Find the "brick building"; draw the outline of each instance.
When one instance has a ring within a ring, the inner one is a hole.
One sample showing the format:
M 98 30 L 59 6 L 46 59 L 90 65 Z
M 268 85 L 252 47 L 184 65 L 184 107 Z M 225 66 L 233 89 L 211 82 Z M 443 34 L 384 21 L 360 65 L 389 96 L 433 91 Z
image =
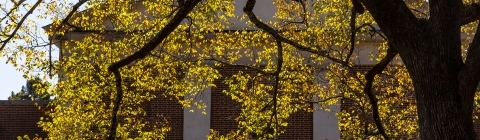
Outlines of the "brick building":
M 142 105 L 149 117 L 160 114 L 166 117 L 170 124 L 171 130 L 167 135 L 166 139 L 174 139 L 197 140 L 206 139 L 206 135 L 210 134 L 210 129 L 214 129 L 221 134 L 225 134 L 237 128 L 237 123 L 235 119 L 240 113 L 240 104 L 221 92 L 229 87 L 222 83 L 222 78 L 214 82 L 218 86 L 208 88 L 203 91 L 203 96 L 202 101 L 207 104 L 206 115 L 202 114 L 200 110 L 190 112 L 191 108 L 183 108 L 176 100 L 172 100 L 168 97 L 159 96 L 155 99 Z M 338 120 L 334 113 L 349 107 L 339 103 L 330 107 L 331 111 L 319 110 L 315 110 L 312 112 L 298 112 L 292 115 L 289 120 L 289 126 L 285 129 L 285 133 L 279 136 L 279 139 L 296 139 L 335 140 L 341 138 L 338 122 Z M 47 135 L 36 124 L 42 116 L 46 102 L 39 102 L 40 109 L 30 101 L 0 101 L 0 139 L 16 139 L 17 136 L 22 136 L 27 134 L 31 137 L 39 136 L 44 137 Z M 370 61 L 369 53 L 378 51 L 376 47 L 381 39 L 377 38 L 372 38 L 359 44 L 357 49 L 355 50 L 359 65 L 373 65 L 377 62 Z M 271 6 L 271 1 L 258 1 L 255 9 L 257 16 L 265 21 L 271 20 L 274 15 L 275 7 Z M 221 74 L 227 76 L 244 69 L 239 67 L 231 66 L 219 68 Z M 87 33 L 74 31 L 66 34 L 64 38 L 73 40 L 82 38 Z M 228 29 L 241 29 L 246 27 L 246 23 L 238 21 L 234 26 Z M 241 10 L 247 0 L 236 0 L 235 7 Z M 371 67 L 358 67 L 358 70 L 364 70 Z M 242 11 L 237 9 L 234 13 L 241 15 Z M 243 64 L 248 62 L 239 62 Z M 475 125 L 480 126 L 480 123 Z M 478 133 L 480 130 L 476 129 Z
M 206 135 L 210 134 L 210 129 L 213 129 L 221 134 L 226 134 L 233 130 L 237 129 L 238 124 L 235 120 L 241 112 L 241 104 L 233 100 L 222 92 L 229 87 L 223 83 L 223 79 L 219 79 L 214 82 L 217 86 L 208 88 L 203 91 L 201 100 L 206 104 L 206 115 L 202 114 L 201 111 L 194 108 L 184 108 L 174 99 L 172 101 L 170 97 L 157 96 L 157 99 L 151 101 L 144 104 L 143 107 L 150 117 L 161 114 L 168 119 L 171 130 L 167 135 L 166 139 L 175 139 L 196 140 L 205 139 Z M 340 139 L 340 132 L 338 129 L 338 122 L 335 116 L 335 111 L 340 111 L 340 105 L 330 107 L 333 112 L 321 110 L 316 110 L 312 112 L 298 112 L 292 115 L 289 121 L 289 126 L 283 130 L 286 132 L 278 137 L 281 139 L 316 139 L 320 140 L 331 139 Z M 274 17 L 275 6 L 273 6 L 271 1 L 258 1 L 255 10 L 258 16 L 263 19 L 270 20 Z M 65 40 L 80 40 L 91 33 L 87 31 L 75 30 L 65 34 L 60 38 L 54 37 L 55 42 L 60 42 L 55 45 L 61 48 L 62 46 L 61 42 Z M 239 71 L 246 70 L 244 68 L 232 66 L 218 68 L 221 74 L 225 76 L 231 75 Z M 247 28 L 246 21 L 231 20 L 236 23 L 227 29 L 232 30 L 237 30 Z M 244 14 L 241 10 L 247 0 L 235 0 L 235 14 L 240 15 Z M 135 6 L 136 10 L 143 11 L 146 7 L 140 4 Z M 235 63 L 242 64 L 248 64 L 250 60 L 242 59 Z M 108 29 L 112 24 L 107 19 L 104 24 Z M 43 27 L 48 31 L 49 26 Z M 62 57 L 68 57 L 68 53 L 66 55 Z M 193 109 L 194 113 L 189 111 Z
M 40 117 L 46 117 L 44 112 L 45 110 L 46 101 L 37 102 L 39 105 L 39 107 L 36 106 L 34 102 L 30 101 L 18 100 L 20 101 L 0 101 L 0 140 L 10 140 L 17 139 L 17 136 L 29 135 L 30 138 L 37 136 L 42 137 L 46 137 L 46 133 L 41 131 L 43 130 L 37 126 L 38 121 L 39 123 Z

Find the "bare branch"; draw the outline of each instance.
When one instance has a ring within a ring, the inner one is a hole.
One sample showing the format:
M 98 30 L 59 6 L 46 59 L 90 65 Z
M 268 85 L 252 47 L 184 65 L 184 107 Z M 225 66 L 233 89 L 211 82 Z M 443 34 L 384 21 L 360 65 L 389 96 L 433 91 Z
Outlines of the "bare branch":
M 13 32 L 9 35 L 7 39 L 4 41 L 3 42 L 2 46 L 0 47 L 0 51 L 2 51 L 6 45 L 16 34 L 20 27 L 22 27 L 23 24 L 26 19 L 29 15 L 33 13 L 33 12 L 38 6 L 42 1 L 43 0 L 38 0 L 30 9 L 22 18 L 18 24 L 17 22 L 17 25 Z

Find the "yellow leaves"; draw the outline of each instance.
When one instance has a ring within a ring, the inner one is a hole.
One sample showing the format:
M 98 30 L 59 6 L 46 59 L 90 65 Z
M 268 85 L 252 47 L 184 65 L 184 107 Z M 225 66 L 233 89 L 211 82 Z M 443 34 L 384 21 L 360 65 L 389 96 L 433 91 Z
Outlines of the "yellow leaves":
M 152 130 L 145 129 L 153 125 L 140 119 L 146 112 L 138 106 L 145 102 L 153 100 L 157 96 L 171 96 L 185 107 L 207 108 L 203 102 L 189 98 L 200 94 L 203 90 L 214 86 L 214 81 L 225 78 L 223 82 L 230 87 L 223 92 L 242 105 L 242 113 L 237 119 L 240 129 L 222 137 L 212 129 L 209 139 L 247 139 L 248 134 L 260 134 L 267 126 L 273 112 L 272 103 L 275 78 L 272 76 L 278 66 L 278 49 L 271 35 L 263 31 L 235 28 L 235 31 L 227 31 L 233 23 L 250 26 L 243 15 L 235 15 L 234 11 L 239 10 L 231 0 L 207 0 L 196 6 L 193 12 L 158 46 L 145 58 L 132 63 L 121 70 L 124 92 L 124 98 L 119 114 L 126 122 L 119 125 L 118 131 L 121 139 L 126 138 L 134 131 L 139 133 L 139 138 L 162 139 L 169 128 L 162 124 L 156 124 Z M 171 0 L 144 0 L 140 2 L 128 0 L 114 1 L 90 0 L 87 5 L 89 9 L 75 14 L 70 23 L 76 32 L 55 32 L 51 29 L 46 33 L 50 35 L 65 35 L 71 39 L 57 43 L 61 48 L 62 58 L 54 61 L 52 71 L 57 77 L 58 82 L 50 88 L 45 88 L 40 91 L 47 91 L 58 98 L 49 104 L 56 108 L 48 113 L 53 120 L 44 120 L 39 123 L 49 134 L 52 139 L 76 139 L 82 136 L 87 139 L 104 139 L 108 131 L 112 104 L 103 101 L 114 99 L 116 90 L 113 76 L 107 69 L 112 63 L 131 55 L 150 42 L 159 31 L 163 30 L 178 9 L 178 3 Z M 337 105 L 341 102 L 351 101 L 354 106 L 351 110 L 344 110 L 336 113 L 340 120 L 339 126 L 346 139 L 362 138 L 365 126 L 370 130 L 375 130 L 374 126 L 361 121 L 363 115 L 368 115 L 371 106 L 362 91 L 364 87 L 364 73 L 355 71 L 336 63 L 332 63 L 324 57 L 300 50 L 287 43 L 283 43 L 283 64 L 278 87 L 277 102 L 277 115 L 280 129 L 275 131 L 281 133 L 291 114 L 300 111 L 311 111 L 311 101 L 318 101 L 321 109 L 329 110 L 328 106 Z M 274 20 L 265 22 L 277 30 L 286 38 L 315 50 L 326 50 L 331 57 L 344 60 L 349 50 L 349 20 L 351 5 L 348 1 L 333 0 L 305 1 L 305 9 L 299 2 L 280 0 L 275 0 L 271 3 L 276 7 Z M 405 67 L 392 68 L 375 78 L 374 88 L 378 93 L 381 116 L 388 130 L 394 130 L 401 126 L 408 129 L 388 132 L 396 135 L 407 134 L 414 134 L 416 127 L 414 117 L 405 119 L 405 116 L 415 116 L 415 105 L 411 100 L 412 82 Z M 49 74 L 50 62 L 45 50 L 15 44 L 16 48 L 10 48 L 13 63 L 27 75 L 37 73 L 44 75 Z M 44 14 L 52 15 L 52 23 L 57 26 L 70 6 L 62 5 L 63 1 L 53 1 L 45 6 Z M 232 70 L 233 75 L 221 75 L 218 68 L 232 65 L 245 65 L 261 70 L 255 73 L 249 68 Z M 379 60 L 385 55 L 386 43 L 381 42 L 378 46 L 379 53 L 370 55 L 372 60 Z M 357 26 L 367 23 L 374 23 L 370 14 L 366 13 L 357 17 Z M 20 15 L 12 15 L 6 28 L 0 30 L 10 33 Z M 33 44 L 36 39 L 18 34 L 15 38 Z M 97 126 L 99 133 L 88 131 Z M 471 31 L 466 25 L 461 31 Z M 422 5 L 413 5 L 409 7 L 418 7 Z M 361 28 L 366 32 L 370 28 Z M 361 39 L 367 38 L 366 34 Z
M 413 97 L 412 83 L 404 66 L 402 65 L 393 65 L 387 67 L 382 74 L 376 76 L 373 85 L 374 93 L 378 100 L 380 115 L 385 128 L 386 128 L 389 135 L 407 136 L 409 138 L 414 138 L 419 135 L 415 134 L 418 127 L 415 122 L 416 114 L 416 106 Z M 339 65 L 329 65 L 326 77 L 329 81 L 330 87 L 325 87 L 323 92 L 318 95 L 320 100 L 329 99 L 329 97 L 342 96 L 342 112 L 338 112 L 337 115 L 340 121 L 339 125 L 344 139 L 353 139 L 361 137 L 364 137 L 364 129 L 357 129 L 367 126 L 370 128 L 367 130 L 372 132 L 376 130 L 374 124 L 365 120 L 365 114 L 367 117 L 371 115 L 371 107 L 369 100 L 363 92 L 364 84 L 364 75 L 369 68 L 368 66 L 365 71 L 358 72 L 358 71 L 351 72 Z M 335 93 L 329 96 L 327 95 L 329 89 L 334 89 Z M 358 70 L 365 69 L 363 65 L 362 67 L 354 67 L 350 70 Z M 399 126 L 407 129 L 397 129 Z M 379 138 L 374 136 L 373 139 L 377 139 Z M 325 104 L 322 101 L 321 106 Z

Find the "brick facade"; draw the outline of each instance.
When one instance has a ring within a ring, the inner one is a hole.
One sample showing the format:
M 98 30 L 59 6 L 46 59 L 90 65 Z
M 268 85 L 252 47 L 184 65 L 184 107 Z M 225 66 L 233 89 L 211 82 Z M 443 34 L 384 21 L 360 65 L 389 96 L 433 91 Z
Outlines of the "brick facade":
M 42 128 L 38 127 L 38 123 L 41 117 L 47 117 L 44 112 L 45 112 L 46 101 L 37 102 L 40 108 L 33 102 L 28 100 L 23 101 L 0 101 L 0 140 L 12 140 L 17 138 L 17 136 L 22 136 L 27 135 L 31 138 L 38 137 L 47 138 L 47 133 L 42 131 Z M 147 113 L 147 118 L 153 122 L 158 121 L 162 122 L 163 118 L 161 116 L 165 117 L 170 125 L 171 129 L 166 135 L 166 139 L 171 140 L 183 140 L 183 110 L 182 105 L 179 104 L 176 99 L 159 95 L 158 94 L 156 99 L 143 104 L 144 108 Z M 95 131 L 94 127 L 92 130 Z
M 32 138 L 38 135 L 40 137 L 46 137 L 46 133 L 42 131 L 42 129 L 38 127 L 38 123 L 41 117 L 45 117 L 44 113 L 46 102 L 39 102 L 40 110 L 34 104 L 32 101 L 0 101 L 0 140 L 12 140 L 17 139 L 17 136 L 23 136 L 27 134 L 30 138 Z
M 218 68 L 218 69 L 222 75 L 222 78 L 215 81 L 216 87 L 212 88 L 211 99 L 212 100 L 211 107 L 211 124 L 210 128 L 215 130 L 219 132 L 219 134 L 224 135 L 232 131 L 237 129 L 238 124 L 235 120 L 241 112 L 241 104 L 233 100 L 229 96 L 225 95 L 222 91 L 228 89 L 228 85 L 223 83 L 223 78 L 232 76 L 233 74 L 237 74 L 240 70 L 247 74 L 253 74 L 255 71 L 248 70 L 244 67 L 238 66 L 226 66 Z M 288 126 L 284 128 L 285 133 L 280 135 L 278 139 L 301 139 L 305 140 L 309 139 L 313 139 L 313 112 L 300 111 L 291 115 L 288 121 Z
M 236 130 L 238 125 L 235 119 L 238 117 L 241 112 L 241 104 L 233 100 L 228 96 L 221 91 L 228 89 L 228 85 L 224 84 L 223 81 L 225 77 L 229 77 L 236 74 L 240 71 L 244 71 L 248 73 L 252 73 L 254 71 L 246 71 L 244 67 L 238 67 L 232 66 L 230 67 L 224 67 L 218 68 L 218 70 L 222 76 L 221 78 L 216 80 L 214 83 L 217 86 L 212 88 L 211 93 L 211 117 L 210 128 L 214 130 L 219 132 L 220 135 L 225 135 L 231 131 Z
M 145 107 L 143 108 L 145 109 L 147 113 L 147 118 L 148 116 L 151 121 L 159 121 L 163 120 L 162 116 L 165 117 L 168 122 L 171 129 L 166 135 L 166 139 L 171 140 L 182 140 L 183 138 L 183 117 L 184 113 L 182 105 L 178 103 L 178 102 L 174 97 L 159 95 L 157 95 L 157 98 L 147 103 Z
M 46 137 L 46 133 L 41 131 L 43 130 L 37 126 L 40 117 L 45 117 L 44 113 L 46 102 L 39 103 L 41 107 L 40 110 L 30 101 L 0 101 L 0 139 L 16 139 L 17 136 L 21 136 L 28 134 L 30 138 L 37 136 Z M 238 125 L 235 119 L 240 113 L 241 105 L 233 100 L 221 91 L 228 89 L 228 86 L 222 82 L 225 79 L 220 79 L 214 82 L 217 86 L 211 89 L 211 107 L 210 128 L 215 130 L 222 134 L 226 134 L 233 130 L 236 130 Z M 158 94 L 156 99 L 142 105 L 147 112 L 147 117 L 152 120 L 159 121 L 163 119 L 156 115 L 161 115 L 167 119 L 172 130 L 167 134 L 166 139 L 173 140 L 178 140 L 183 139 L 184 114 L 184 110 L 181 105 L 177 102 L 175 98 Z M 292 114 L 289 120 L 289 126 L 284 129 L 285 133 L 279 136 L 279 139 L 313 139 L 313 113 L 301 111 Z M 247 71 L 242 67 L 224 67 L 218 68 L 224 78 L 230 76 L 239 71 L 243 71 L 247 73 L 253 73 L 253 71 Z M 341 110 L 350 110 L 355 105 L 347 100 L 342 100 Z M 480 122 L 477 118 L 475 121 L 475 131 L 480 134 Z M 372 66 L 361 66 L 356 68 L 357 71 L 367 71 Z M 477 111 L 476 116 L 480 115 Z
M 295 139 L 302 140 L 312 140 L 313 138 L 313 112 L 300 111 L 291 115 L 288 121 L 289 122 L 287 128 L 284 128 L 285 132 L 279 136 L 279 139 L 284 140 L 291 140 Z

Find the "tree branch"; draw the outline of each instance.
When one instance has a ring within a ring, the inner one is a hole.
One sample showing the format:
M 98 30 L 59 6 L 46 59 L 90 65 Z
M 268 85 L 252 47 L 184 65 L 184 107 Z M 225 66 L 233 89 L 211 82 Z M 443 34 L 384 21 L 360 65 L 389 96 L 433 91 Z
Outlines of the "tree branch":
M 10 34 L 6 40 L 1 43 L 3 43 L 1 47 L 0 46 L 0 51 L 2 51 L 6 45 L 16 34 L 20 27 L 22 27 L 23 24 L 26 19 L 29 15 L 33 13 L 33 12 L 38 6 L 42 1 L 43 0 L 38 0 L 30 9 L 22 18 L 18 24 L 17 22 L 17 25 L 13 32 Z
M 193 9 L 201 0 L 191 0 L 185 2 L 183 8 L 182 6 L 179 10 L 175 15 L 164 28 L 153 37 L 150 42 L 149 42 L 145 45 L 138 51 L 131 55 L 121 60 L 116 62 L 109 66 L 109 71 L 113 71 L 127 65 L 136 60 L 145 58 L 148 54 L 158 46 L 169 34 L 175 30 L 182 21 Z
M 219 60 L 212 57 L 210 58 L 202 59 L 205 60 L 209 60 L 220 63 L 221 64 L 231 66 L 238 66 L 245 67 L 245 68 L 253 70 L 264 75 L 272 75 L 276 74 L 272 72 L 267 72 L 257 67 L 253 66 L 244 65 L 240 64 L 230 64 L 230 63 Z
M 354 11 L 356 13 L 363 14 L 365 11 L 364 7 L 362 5 L 359 1 L 360 0 L 351 0 L 352 4 L 353 4 L 353 8 L 352 11 Z
M 283 49 L 282 42 L 279 40 L 276 41 L 277 47 L 277 68 L 275 74 L 275 81 L 273 99 L 273 107 L 274 105 L 273 113 L 275 116 L 275 124 L 276 130 L 274 135 L 276 139 L 277 135 L 278 136 L 277 134 L 279 130 L 278 129 L 278 118 L 277 107 L 278 102 L 277 97 L 279 89 L 280 74 L 282 70 L 283 64 Z
M 112 114 L 112 118 L 111 125 L 110 134 L 108 138 L 110 140 L 115 140 L 116 136 L 116 128 L 117 126 L 116 115 L 122 99 L 123 97 L 123 93 L 121 85 L 121 76 L 119 72 L 119 69 L 137 60 L 145 58 L 148 55 L 172 32 L 176 29 L 181 22 L 193 9 L 201 0 L 192 0 L 184 2 L 184 4 L 175 15 L 167 24 L 156 36 L 152 38 L 150 42 L 149 42 L 138 51 L 131 55 L 123 59 L 112 64 L 107 69 L 115 75 L 116 83 L 116 93 L 117 95 L 116 100 Z
M 429 29 L 433 34 L 449 34 L 453 33 L 458 35 L 458 37 L 448 36 L 431 36 L 440 42 L 442 42 L 442 45 L 447 45 L 454 44 L 454 42 L 460 43 L 460 34 L 458 34 L 460 31 L 462 17 L 462 6 L 463 8 L 462 0 L 429 0 L 429 9 L 430 17 L 428 21 Z M 455 61 L 457 59 L 453 58 L 451 59 Z M 443 41 L 448 38 L 448 41 Z M 462 60 L 457 60 L 460 61 Z
M 469 24 L 470 23 L 476 21 L 480 19 L 480 4 L 476 3 L 474 3 L 467 5 L 463 5 L 463 9 L 461 13 L 461 25 Z
M 49 73 L 50 79 L 52 76 L 52 71 L 53 67 L 52 60 L 52 44 L 53 38 L 56 34 L 56 32 L 60 30 L 65 24 L 69 24 L 68 22 L 73 15 L 78 9 L 79 7 L 88 1 L 89 0 L 79 0 L 76 4 L 72 6 L 72 10 L 69 13 L 55 29 L 54 28 L 53 34 L 49 40 Z
M 381 74 L 381 72 L 385 69 L 388 64 L 397 54 L 397 52 L 393 50 L 394 49 L 390 46 L 387 51 L 387 55 L 377 64 L 371 69 L 369 70 L 365 76 L 366 82 L 364 89 L 365 95 L 366 93 L 368 97 L 372 106 L 373 116 L 374 121 L 380 134 L 387 140 L 389 139 L 388 135 L 387 135 L 383 126 L 379 115 L 377 99 L 373 92 L 372 91 L 372 86 L 374 79 L 374 78 L 377 74 Z
M 327 58 L 333 61 L 344 65 L 348 65 L 349 64 L 344 61 L 330 56 L 329 55 L 328 51 L 321 50 L 317 50 L 310 47 L 304 46 L 292 40 L 286 38 L 280 35 L 276 30 L 264 23 L 259 20 L 253 12 L 253 9 L 256 3 L 256 0 L 248 0 L 244 8 L 243 9 L 244 13 L 248 16 L 250 21 L 255 24 L 255 26 L 259 28 L 268 33 L 275 38 L 275 40 L 287 43 L 300 50 L 305 51 L 319 55 Z
M 404 1 L 405 0 L 359 0 L 366 8 L 371 14 L 380 27 L 385 33 L 388 37 L 402 32 L 409 31 L 413 27 L 418 24 L 418 20 L 415 15 L 411 12 Z
M 120 104 L 123 98 L 122 81 L 121 75 L 118 69 L 115 69 L 113 72 L 115 77 L 116 89 L 116 93 L 117 95 L 115 99 L 114 107 L 112 111 L 111 125 L 110 128 L 110 134 L 108 138 L 108 140 L 115 140 L 116 136 L 116 129 L 118 124 L 117 117 L 118 111 L 120 107 Z
M 347 62 L 351 59 L 350 58 L 354 51 L 355 45 L 355 39 L 357 30 L 356 25 L 356 16 L 357 12 L 356 12 L 359 6 L 361 6 L 362 5 L 357 1 L 359 0 L 352 0 L 352 3 L 354 3 L 354 6 L 351 11 L 350 22 L 350 34 L 351 32 L 350 39 L 350 48 L 346 58 L 345 59 L 346 63 Z M 359 10 L 362 12 L 365 12 L 361 10 Z M 357 3 L 356 7 L 355 4 L 355 3 Z M 364 8 L 362 7 L 361 7 L 362 9 Z M 359 3 L 360 5 L 358 5 Z
M 460 89 L 460 93 L 463 101 L 465 112 L 466 110 L 467 116 L 472 116 L 473 110 L 473 104 L 475 93 L 477 86 L 480 81 L 480 62 L 479 64 L 480 58 L 480 28 L 478 27 L 480 23 L 477 24 L 477 29 L 472 42 L 471 43 L 468 49 L 467 56 L 463 69 L 460 71 L 459 76 L 460 87 L 464 87 Z
M 7 11 L 9 12 L 5 11 L 6 12 L 8 12 L 4 15 L 5 16 L 1 18 L 0 21 L 1 22 L 5 20 L 7 18 L 15 11 L 21 6 L 19 5 L 23 5 L 21 4 L 27 0 L 23 0 L 19 1 L 18 3 L 16 3 L 13 1 L 11 1 L 15 3 L 14 4 L 13 8 L 10 9 L 10 11 Z M 3 11 L 5 10 L 1 10 Z
M 55 31 L 55 32 L 60 30 L 63 26 L 63 25 L 67 24 L 70 19 L 73 15 L 78 9 L 81 6 L 88 1 L 90 0 L 79 0 L 76 4 L 72 6 L 72 9 L 66 17 L 67 18 L 64 18 L 60 24 L 56 27 L 54 31 Z

